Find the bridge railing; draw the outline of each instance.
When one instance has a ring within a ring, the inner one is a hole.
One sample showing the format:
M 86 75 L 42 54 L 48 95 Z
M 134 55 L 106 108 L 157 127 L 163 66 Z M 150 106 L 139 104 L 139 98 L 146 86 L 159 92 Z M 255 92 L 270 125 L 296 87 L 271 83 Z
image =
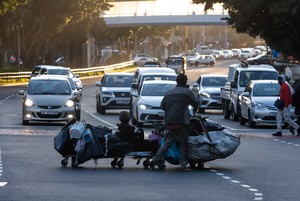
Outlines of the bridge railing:
M 92 67 L 88 68 L 84 68 L 72 69 L 73 72 L 81 77 L 86 77 L 91 76 L 102 75 L 107 72 L 114 71 L 120 69 L 131 67 L 133 66 L 134 62 L 133 60 L 129 61 L 116 64 L 105 66 Z M 14 72 L 0 73 L 0 83 L 4 83 L 25 82 L 29 81 L 31 73 L 31 71 L 26 71 L 28 72 Z

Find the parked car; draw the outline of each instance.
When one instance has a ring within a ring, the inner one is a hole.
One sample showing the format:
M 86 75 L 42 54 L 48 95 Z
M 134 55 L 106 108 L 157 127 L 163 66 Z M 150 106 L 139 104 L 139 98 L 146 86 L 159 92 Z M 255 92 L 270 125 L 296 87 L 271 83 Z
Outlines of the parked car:
M 146 123 L 151 123 L 164 120 L 163 114 L 165 112 L 161 109 L 160 104 L 166 92 L 176 87 L 176 81 L 158 80 L 149 80 L 144 82 L 141 88 L 138 93 L 135 97 L 132 102 L 132 124 L 133 124 L 139 127 Z
M 248 64 L 252 65 L 263 64 L 267 64 L 272 65 L 275 60 L 276 62 L 276 58 L 272 57 L 271 55 L 263 54 L 262 55 L 258 55 L 258 56 L 247 59 Z
M 197 95 L 199 97 L 200 103 L 198 110 L 199 113 L 204 113 L 206 108 L 207 109 L 222 109 L 223 107 L 222 101 L 220 95 L 220 88 L 224 86 L 227 80 L 227 76 L 223 75 L 207 74 L 203 74 L 205 75 L 200 75 L 196 82 L 193 86 L 193 90 Z
M 97 112 L 101 114 L 105 114 L 106 110 L 109 109 L 129 109 L 130 95 L 130 88 L 133 78 L 133 73 L 106 73 L 102 78 L 100 82 L 96 82 L 96 86 L 98 86 L 96 93 L 96 108 Z
M 213 56 L 209 55 L 199 55 L 199 57 L 190 59 L 186 62 L 191 66 L 196 66 L 203 65 L 208 66 L 208 65 L 213 67 L 216 62 L 215 58 Z
M 59 66 L 43 65 L 39 65 L 34 67 L 31 73 L 31 77 L 34 77 L 42 75 L 64 75 L 69 77 L 72 78 L 75 84 L 78 91 L 82 91 L 82 83 L 80 79 L 79 80 L 79 75 L 74 74 L 70 68 L 66 67 Z
M 230 50 L 233 52 L 233 56 L 234 58 L 238 58 L 239 53 L 240 55 L 241 50 L 237 48 L 234 48 Z
M 69 120 L 74 119 L 80 120 L 80 116 L 75 116 L 80 113 L 81 109 L 80 102 L 77 99 L 80 92 L 72 90 L 69 80 L 65 77 L 59 76 L 45 76 L 33 77 L 31 78 L 26 89 L 24 90 L 20 90 L 19 93 L 22 97 L 22 119 L 23 125 L 28 125 L 32 121 L 41 121 L 45 122 L 58 121 L 64 121 L 68 122 Z M 75 102 L 79 103 L 79 104 L 75 104 Z
M 277 109 L 274 105 L 275 100 L 279 97 L 279 93 L 280 87 L 277 80 L 251 80 L 247 85 L 243 93 L 239 97 L 239 102 L 241 111 L 239 120 L 241 125 L 248 123 L 249 127 L 252 128 L 256 126 L 256 124 L 272 125 L 276 125 L 276 121 Z M 294 107 L 290 111 L 292 118 L 297 119 L 294 113 Z M 289 88 L 293 91 L 292 87 Z
M 222 51 L 216 50 L 213 51 L 209 54 L 212 56 L 217 60 L 219 60 L 224 59 L 224 55 Z

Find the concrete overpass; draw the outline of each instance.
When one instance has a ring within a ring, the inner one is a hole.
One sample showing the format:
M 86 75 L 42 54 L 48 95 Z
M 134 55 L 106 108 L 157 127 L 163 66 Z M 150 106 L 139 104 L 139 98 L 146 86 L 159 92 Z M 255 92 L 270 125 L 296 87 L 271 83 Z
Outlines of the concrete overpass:
M 228 23 L 222 18 L 228 17 L 228 13 L 223 8 L 220 4 L 215 4 L 213 10 L 204 11 L 204 6 L 199 4 L 193 4 L 191 0 L 155 0 L 153 1 L 137 1 L 115 2 L 110 2 L 110 4 L 114 6 L 110 10 L 103 13 L 101 15 L 105 20 L 107 26 L 112 27 L 142 26 L 164 26 L 191 25 L 225 25 Z

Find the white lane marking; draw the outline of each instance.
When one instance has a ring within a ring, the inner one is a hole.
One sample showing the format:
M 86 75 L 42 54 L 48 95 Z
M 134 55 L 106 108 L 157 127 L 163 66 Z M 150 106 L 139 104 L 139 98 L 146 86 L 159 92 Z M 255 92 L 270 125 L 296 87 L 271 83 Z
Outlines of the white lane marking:
M 291 145 L 299 147 L 300 145 L 300 144 L 296 143 L 288 142 L 283 140 L 273 139 L 274 141 L 279 142 L 284 144 Z
M 263 200 L 263 194 L 258 191 L 258 189 L 252 188 L 250 185 L 244 184 L 239 185 L 244 188 L 247 188 L 250 192 L 254 192 L 254 200 Z M 221 173 L 214 169 L 209 169 L 209 171 L 214 173 L 219 176 L 220 176 L 224 179 L 228 180 L 233 183 L 238 184 L 242 183 L 241 182 L 236 180 L 231 179 L 231 177 L 224 175 L 226 174 Z
M 0 180 L 3 172 L 2 165 L 2 156 L 1 152 L 2 154 L 1 148 L 0 146 L 0 168 L 1 166 L 0 171 Z M 1 187 L 5 186 L 8 182 L 0 182 L 0 187 Z
M 117 128 L 117 126 L 112 124 L 108 122 L 103 120 L 104 119 L 101 119 L 93 114 L 86 110 L 85 109 L 86 114 L 87 112 L 88 114 L 101 122 L 106 124 L 110 126 L 110 127 Z

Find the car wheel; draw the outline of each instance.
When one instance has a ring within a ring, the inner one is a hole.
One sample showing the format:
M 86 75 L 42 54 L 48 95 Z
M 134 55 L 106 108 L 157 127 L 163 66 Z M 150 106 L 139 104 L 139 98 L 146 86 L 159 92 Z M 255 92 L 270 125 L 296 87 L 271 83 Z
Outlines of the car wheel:
M 194 64 L 197 68 L 199 66 L 199 62 L 195 62 L 196 63 Z
M 96 109 L 97 113 L 101 113 L 100 112 L 99 102 L 97 98 L 96 99 Z
M 29 121 L 27 120 L 23 120 L 22 123 L 24 125 L 29 125 Z
M 250 128 L 254 128 L 256 126 L 256 122 L 254 122 L 250 119 L 253 119 L 251 118 L 251 114 L 249 110 L 248 112 L 248 123 Z
M 204 114 L 205 113 L 205 109 L 201 108 L 198 108 L 198 112 L 201 114 Z
M 214 66 L 214 62 L 210 62 L 210 66 Z
M 77 110 L 76 113 L 76 117 L 77 121 L 80 121 L 81 117 L 81 110 Z
M 105 107 L 101 106 L 101 103 L 98 104 L 99 110 L 100 115 L 101 114 L 105 114 L 105 109 L 106 111 Z
M 230 119 L 230 112 L 229 105 L 228 101 L 225 101 L 223 108 L 223 111 L 224 119 Z
M 246 121 L 247 120 L 243 117 L 241 116 L 240 115 L 239 120 L 240 125 L 245 125 Z
M 138 113 L 136 113 L 136 118 L 137 116 L 136 121 L 137 122 L 135 122 L 137 127 L 142 127 L 143 125 L 143 123 L 139 122 L 138 118 L 139 120 L 138 115 Z M 138 111 L 138 110 L 137 109 L 137 111 Z

